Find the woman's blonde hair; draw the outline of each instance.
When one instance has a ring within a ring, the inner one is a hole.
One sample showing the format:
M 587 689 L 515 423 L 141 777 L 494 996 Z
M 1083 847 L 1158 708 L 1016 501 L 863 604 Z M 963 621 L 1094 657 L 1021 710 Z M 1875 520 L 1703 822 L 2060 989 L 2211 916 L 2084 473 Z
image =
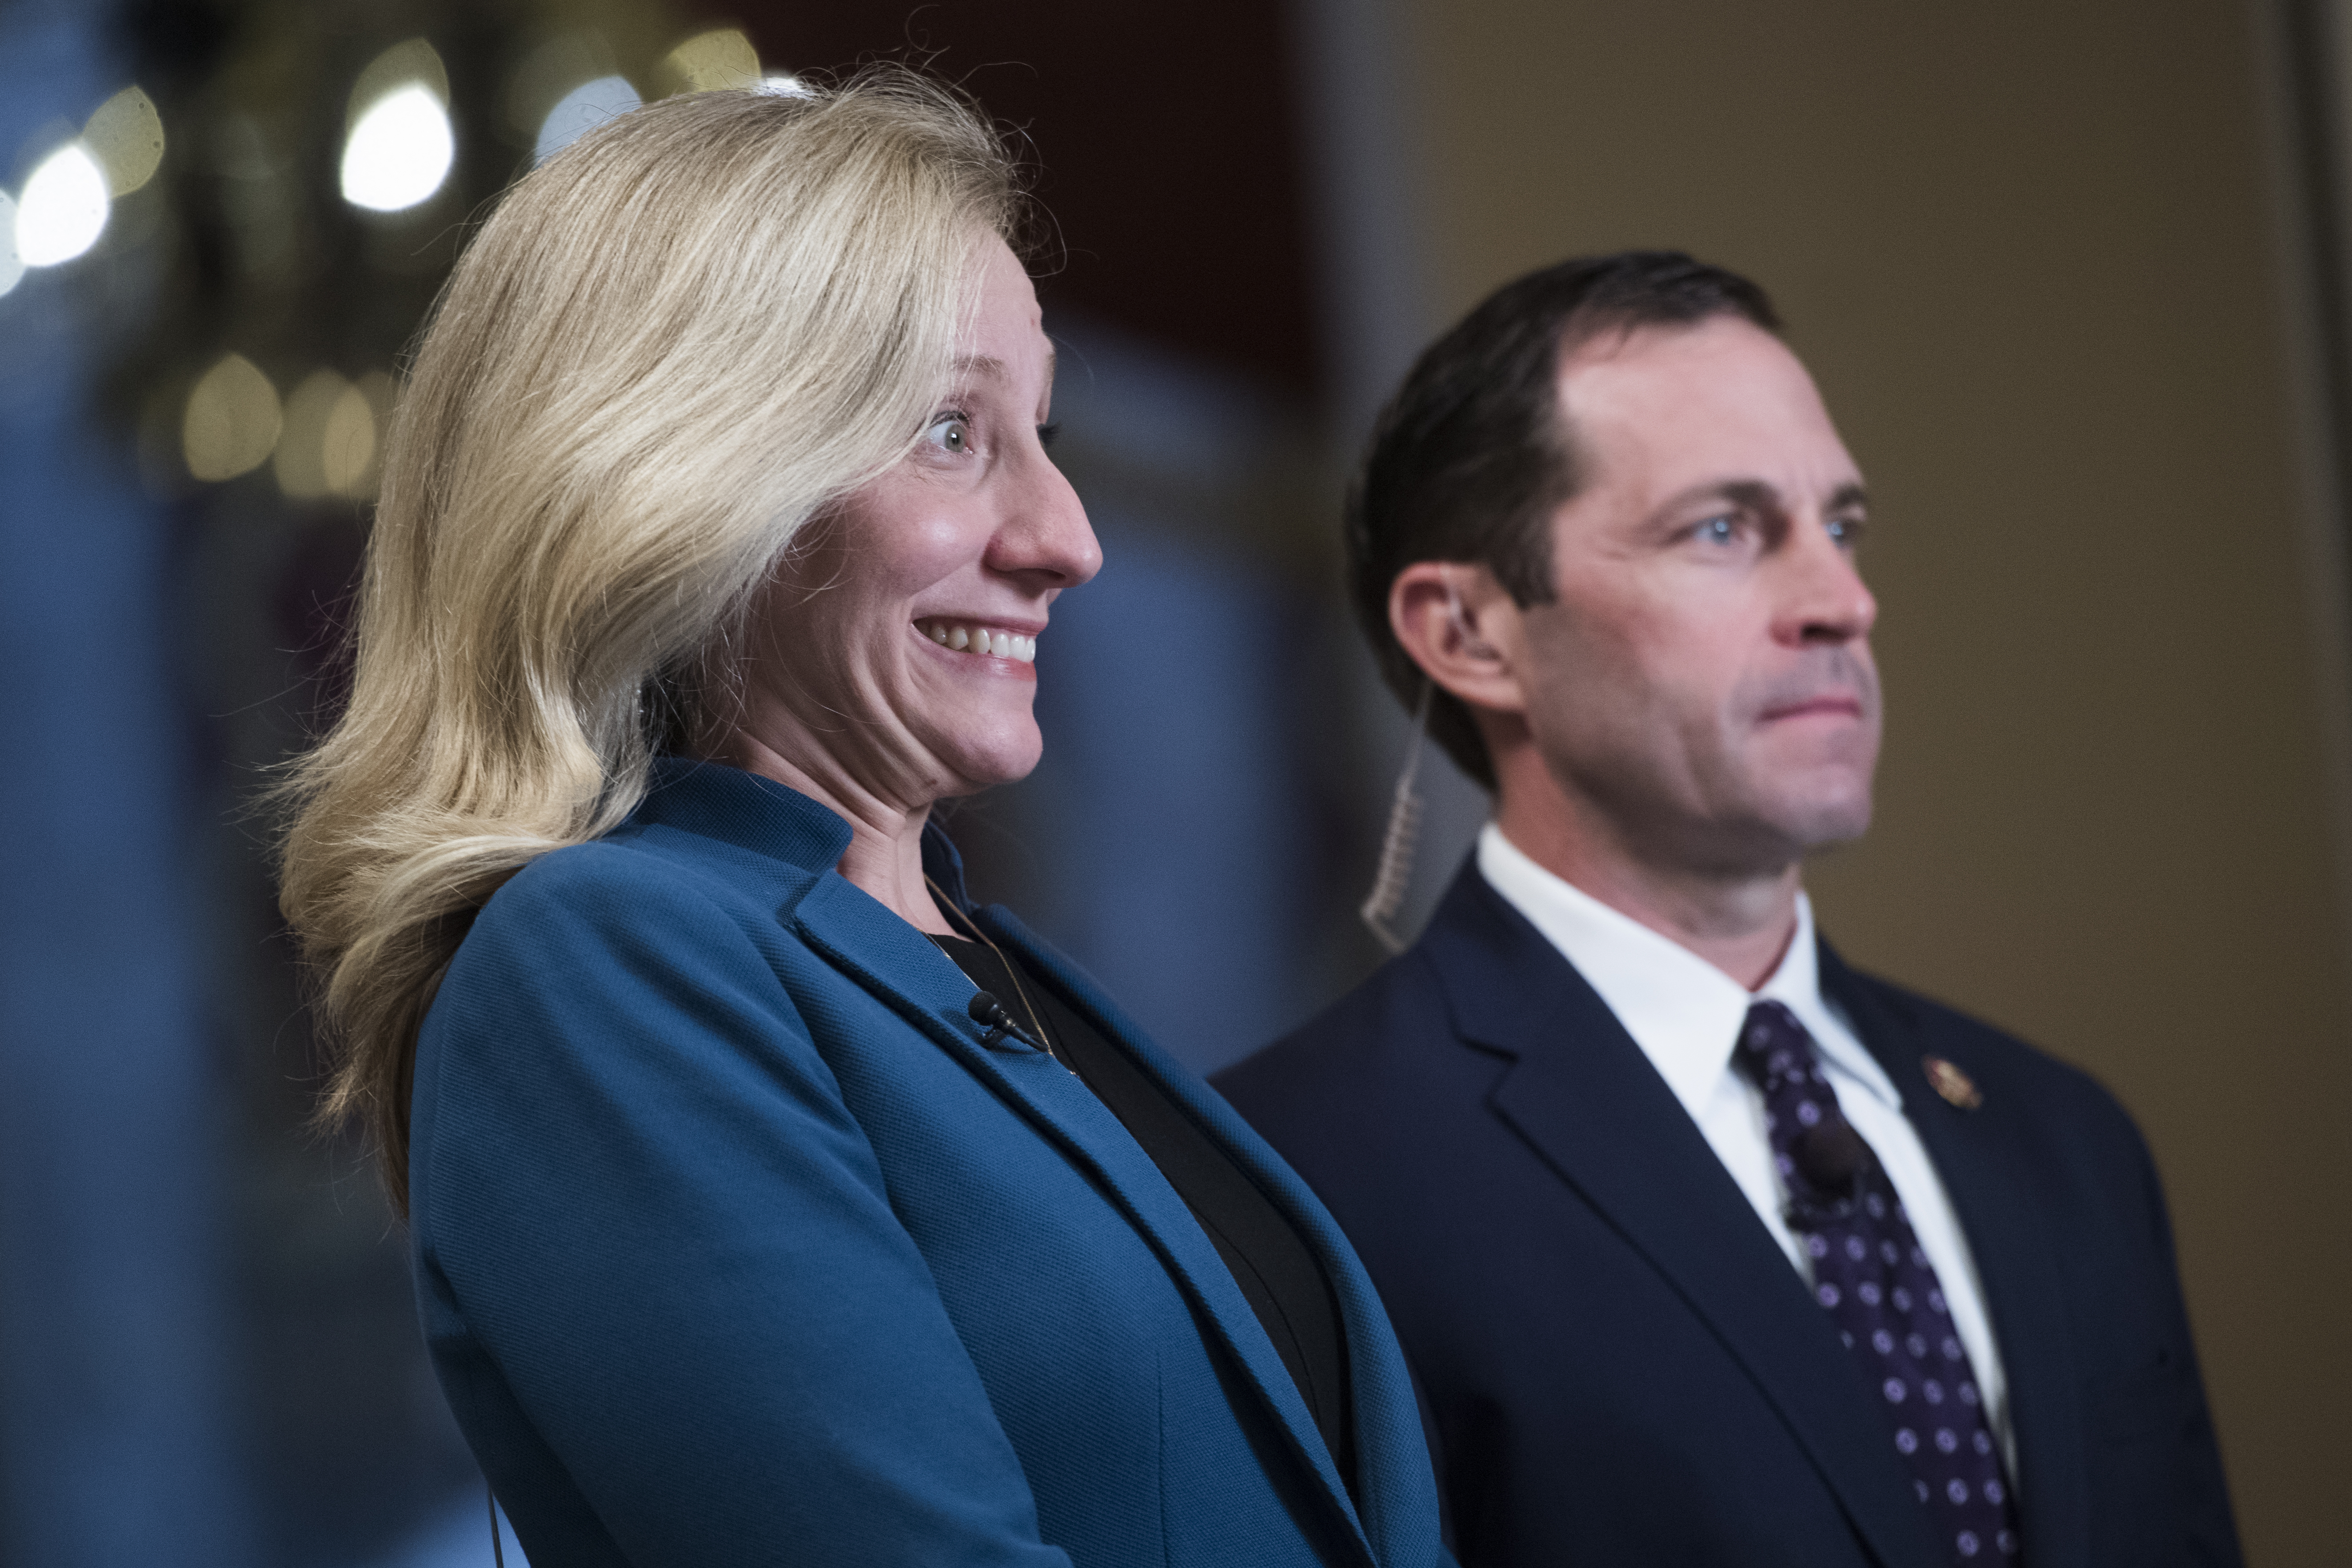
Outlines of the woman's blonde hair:
M 701 720 L 696 708 L 752 593 L 806 521 L 908 451 L 948 378 L 971 261 L 991 235 L 1013 240 L 1023 204 L 1014 163 L 974 106 L 914 71 L 881 67 L 793 96 L 720 91 L 664 100 L 612 121 L 519 181 L 472 239 L 444 290 L 393 422 L 354 628 L 354 688 L 340 722 L 289 773 L 280 903 L 314 971 L 335 1063 L 321 1117 L 362 1122 L 379 1149 L 394 1205 L 405 1211 L 408 1107 L 417 1032 L 441 976 L 477 910 L 505 880 L 539 855 L 609 832 L 641 802 L 654 754 Z

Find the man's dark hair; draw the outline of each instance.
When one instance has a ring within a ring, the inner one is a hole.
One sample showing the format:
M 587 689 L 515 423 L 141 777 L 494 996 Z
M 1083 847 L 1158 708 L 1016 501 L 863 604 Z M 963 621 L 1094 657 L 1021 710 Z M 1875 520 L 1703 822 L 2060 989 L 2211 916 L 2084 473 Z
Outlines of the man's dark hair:
M 1780 324 L 1763 289 L 1748 279 L 1677 252 L 1634 251 L 1564 261 L 1527 275 L 1496 291 L 1424 352 L 1380 417 L 1366 458 L 1350 488 L 1343 518 L 1349 584 L 1357 614 L 1388 683 L 1410 710 L 1420 702 L 1427 679 L 1399 643 L 1388 619 L 1390 589 L 1403 568 L 1421 561 L 1482 563 L 1521 607 L 1553 598 L 1549 519 L 1584 480 L 1559 411 L 1558 370 L 1566 356 L 1603 332 L 1696 324 L 1715 316 L 1734 316 L 1777 334 Z M 1428 731 L 1463 770 L 1490 790 L 1496 786 L 1491 761 L 1466 705 L 1442 689 L 1432 689 Z

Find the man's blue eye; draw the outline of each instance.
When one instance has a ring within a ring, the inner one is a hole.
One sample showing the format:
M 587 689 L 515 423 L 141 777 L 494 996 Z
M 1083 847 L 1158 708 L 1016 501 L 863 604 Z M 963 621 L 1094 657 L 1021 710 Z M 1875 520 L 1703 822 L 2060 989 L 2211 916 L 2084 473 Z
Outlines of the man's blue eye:
M 1737 533 L 1737 525 L 1734 520 L 1727 515 L 1707 520 L 1699 526 L 1699 536 L 1711 542 L 1725 543 L 1732 542 Z

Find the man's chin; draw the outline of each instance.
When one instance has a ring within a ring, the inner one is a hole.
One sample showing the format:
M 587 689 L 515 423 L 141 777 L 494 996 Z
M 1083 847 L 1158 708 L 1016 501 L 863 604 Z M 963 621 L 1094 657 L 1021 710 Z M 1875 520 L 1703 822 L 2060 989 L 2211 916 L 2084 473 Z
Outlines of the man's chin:
M 1748 797 L 1756 808 L 1754 815 L 1801 856 L 1861 838 L 1872 823 L 1876 747 L 1874 743 L 1782 760 L 1784 765 L 1759 767 L 1748 774 Z
M 1812 800 L 1783 817 L 1787 837 L 1801 855 L 1810 855 L 1847 844 L 1864 837 L 1873 820 L 1872 798 L 1865 792 L 1858 796 L 1834 801 Z
M 1754 801 L 1744 817 L 1743 830 L 1730 836 L 1743 847 L 1756 871 L 1779 868 L 1861 838 L 1872 825 L 1873 803 L 1867 784 L 1847 783 L 1842 787 L 1790 791 Z

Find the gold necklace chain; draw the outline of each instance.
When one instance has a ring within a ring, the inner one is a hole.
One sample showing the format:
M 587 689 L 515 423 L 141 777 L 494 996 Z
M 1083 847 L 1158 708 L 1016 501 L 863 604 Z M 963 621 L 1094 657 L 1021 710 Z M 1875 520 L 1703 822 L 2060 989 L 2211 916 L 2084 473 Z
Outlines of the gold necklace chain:
M 949 899 L 936 882 L 926 872 L 925 880 L 940 908 L 948 915 L 951 922 L 960 921 L 971 931 L 972 935 L 996 956 L 1011 980 L 1024 1011 L 1027 1014 L 1034 1031 L 1050 1058 L 1066 1068 L 1068 1064 L 1056 1053 L 1035 1009 L 1029 999 L 1018 969 L 986 933 Z

